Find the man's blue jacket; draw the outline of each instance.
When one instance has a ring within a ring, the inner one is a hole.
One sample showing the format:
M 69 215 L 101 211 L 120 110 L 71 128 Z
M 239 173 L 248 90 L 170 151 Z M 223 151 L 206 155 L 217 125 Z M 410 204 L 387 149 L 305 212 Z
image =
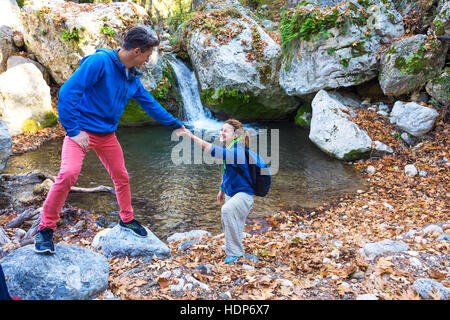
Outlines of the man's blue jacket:
M 58 114 L 61 123 L 70 137 L 78 135 L 81 130 L 93 133 L 108 133 L 113 132 L 117 129 L 119 121 L 129 99 L 134 98 L 147 113 L 158 122 L 176 129 L 182 126 L 180 120 L 174 117 L 159 104 L 143 86 L 139 78 L 143 75 L 134 68 L 130 68 L 128 77 L 125 66 L 119 61 L 117 50 L 99 48 L 95 54 L 89 55 L 82 59 L 79 66 L 72 75 L 60 88 L 58 102 Z

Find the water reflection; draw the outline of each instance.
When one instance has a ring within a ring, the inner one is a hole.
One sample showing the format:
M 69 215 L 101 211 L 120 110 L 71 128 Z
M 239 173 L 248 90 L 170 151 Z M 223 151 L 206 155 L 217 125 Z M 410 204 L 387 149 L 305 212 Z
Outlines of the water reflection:
M 124 151 L 126 167 L 129 171 L 135 216 L 156 234 L 164 239 L 174 232 L 179 232 L 195 229 L 204 229 L 214 233 L 221 233 L 220 206 L 215 200 L 220 182 L 220 172 L 217 164 L 185 164 L 175 165 L 171 159 L 171 150 L 178 143 L 171 140 L 171 130 L 166 127 L 146 127 L 142 128 L 122 128 L 116 133 Z M 362 180 L 355 170 L 341 162 L 330 158 L 314 146 L 308 139 L 308 131 L 290 124 L 274 123 L 265 126 L 269 129 L 279 129 L 279 171 L 273 178 L 271 190 L 268 196 L 263 198 L 255 197 L 255 202 L 250 217 L 257 217 L 277 212 L 281 205 L 313 207 L 345 192 L 352 192 L 362 187 Z M 21 173 L 37 169 L 53 175 L 58 174 L 62 140 L 47 143 L 37 151 L 10 158 L 5 173 Z M 71 204 L 86 209 L 92 210 L 105 216 L 108 222 L 117 222 L 119 209 L 114 195 L 103 193 L 84 194 L 70 193 L 68 199 Z M 86 157 L 76 186 L 91 187 L 99 185 L 112 186 L 112 181 L 95 153 L 91 151 Z

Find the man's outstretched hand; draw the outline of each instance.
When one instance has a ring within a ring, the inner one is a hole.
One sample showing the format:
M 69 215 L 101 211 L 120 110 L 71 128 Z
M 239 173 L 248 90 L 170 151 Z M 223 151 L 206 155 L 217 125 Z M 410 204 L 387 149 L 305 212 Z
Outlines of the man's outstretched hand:
M 83 151 L 87 152 L 89 145 L 89 135 L 85 132 L 84 131 L 80 131 L 80 133 L 76 136 L 70 138 L 79 145 L 83 150 Z

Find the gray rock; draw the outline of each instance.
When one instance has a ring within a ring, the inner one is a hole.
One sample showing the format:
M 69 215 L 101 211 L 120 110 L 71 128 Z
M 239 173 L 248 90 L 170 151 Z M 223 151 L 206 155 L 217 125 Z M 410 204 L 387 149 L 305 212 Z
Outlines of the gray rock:
M 413 177 L 417 175 L 418 172 L 414 165 L 406 165 L 404 168 L 405 175 L 409 177 Z
M 376 172 L 376 170 L 374 166 L 368 166 L 366 169 L 367 173 L 372 174 Z
M 160 240 L 156 235 L 147 228 L 148 235 L 144 238 L 134 235 L 132 231 L 126 230 L 117 225 L 115 227 L 106 229 L 99 232 L 94 238 L 92 244 L 94 248 L 101 250 L 102 253 L 108 257 L 117 256 L 128 256 L 132 257 L 139 256 L 151 256 L 155 255 L 161 258 L 167 258 L 171 256 L 170 250 L 165 243 Z
M 0 94 L 3 98 L 2 118 L 8 126 L 9 132 L 13 136 L 23 133 L 23 126 L 26 121 L 33 121 L 37 126 L 45 124 L 50 113 L 53 114 L 51 101 L 50 88 L 45 81 L 41 72 L 34 64 L 30 63 L 21 64 L 9 69 L 0 75 Z
M 423 298 L 428 299 L 428 298 L 432 298 L 428 293 L 429 291 L 433 293 L 433 289 L 438 290 L 442 296 L 440 300 L 449 299 L 450 297 L 450 289 L 446 287 L 440 283 L 434 280 L 422 278 L 417 280 L 413 283 L 413 287 L 416 292 Z
M 435 240 L 438 241 L 450 241 L 450 235 L 446 233 L 443 233 L 443 234 L 436 238 Z
M 414 102 L 404 103 L 398 100 L 394 105 L 394 106 L 390 115 L 390 121 L 398 126 L 398 127 L 414 136 L 418 137 L 423 135 L 432 129 L 435 121 L 439 114 L 437 111 L 431 108 L 423 106 Z
M 23 34 L 28 51 L 35 54 L 39 62 L 45 66 L 57 84 L 62 85 L 71 75 L 79 64 L 81 58 L 94 53 L 97 48 L 113 48 L 121 44 L 125 29 L 129 28 L 130 21 L 134 25 L 148 24 L 149 16 L 144 8 L 132 2 L 120 2 L 88 4 L 79 4 L 68 1 L 54 0 L 28 0 L 21 10 L 20 18 L 23 24 Z M 79 34 L 82 39 L 76 43 L 66 41 L 61 35 L 65 28 L 68 31 L 79 30 Z M 106 34 L 101 30 L 104 25 L 115 32 L 112 36 Z M 40 16 L 35 13 L 40 10 L 43 12 Z
M 2 0 L 0 3 L 0 25 L 4 25 L 16 31 L 21 31 L 23 27 L 21 22 L 19 18 L 20 13 L 20 9 L 18 5 L 16 0 Z
M 200 240 L 186 240 L 182 242 L 181 242 L 178 247 L 178 252 L 183 252 L 188 250 L 195 244 L 200 242 Z
M 34 253 L 34 245 L 29 245 L 18 249 L 12 252 L 0 261 L 5 273 L 7 281 L 7 285 L 11 295 L 15 295 L 27 300 L 62 300 L 91 299 L 106 289 L 108 284 L 109 268 L 108 260 L 102 255 L 87 249 L 73 245 L 57 244 L 55 247 L 56 253 L 53 255 L 45 255 Z
M 293 112 L 298 108 L 299 103 L 298 99 L 288 96 L 279 83 L 280 66 L 282 55 L 281 47 L 258 23 L 251 12 L 243 7 L 236 1 L 231 1 L 226 4 L 222 3 L 208 3 L 205 14 L 214 9 L 222 9 L 233 10 L 234 14 L 222 29 L 227 28 L 235 33 L 233 37 L 224 41 L 224 34 L 213 35 L 207 30 L 190 26 L 187 51 L 198 79 L 203 104 L 214 112 L 223 114 L 241 119 L 241 120 L 280 119 Z M 248 99 L 240 100 L 240 107 L 231 107 L 222 100 L 230 90 L 248 96 Z M 255 37 L 259 38 L 264 47 L 261 51 L 261 56 L 256 59 L 248 59 L 250 53 L 254 52 L 253 45 Z
M 289 52 L 285 54 L 282 62 L 279 81 L 282 88 L 290 95 L 295 95 L 299 96 L 317 92 L 322 89 L 330 89 L 342 87 L 348 87 L 364 83 L 376 77 L 378 73 L 377 53 L 383 44 L 404 34 L 404 28 L 400 14 L 391 7 L 389 8 L 381 1 L 368 0 L 369 6 L 373 4 L 377 6 L 379 10 L 374 10 L 370 13 L 372 17 L 363 27 L 350 22 L 347 27 L 329 29 L 330 38 L 320 33 L 317 38 L 313 36 L 310 40 L 294 41 Z M 346 1 L 346 4 L 336 7 L 339 12 L 345 10 L 355 18 L 359 17 L 362 6 L 356 1 Z M 317 9 L 315 6 L 308 5 L 303 6 L 306 10 Z M 360 10 L 353 11 L 349 3 Z M 327 7 L 322 7 L 318 9 L 325 11 Z M 343 60 L 348 62 L 343 64 Z
M 427 93 L 442 105 L 446 105 L 450 104 L 450 95 L 449 90 L 450 74 L 447 72 L 443 72 L 435 78 L 429 81 L 425 87 Z
M 371 153 L 372 149 L 372 141 L 367 132 L 361 129 L 353 122 L 349 118 L 349 113 L 351 113 L 351 109 L 332 97 L 324 90 L 320 90 L 315 96 L 312 102 L 312 114 L 309 138 L 317 147 L 329 155 L 342 160 L 351 160 L 365 157 Z M 374 152 L 377 156 L 383 154 L 392 152 L 391 148 L 378 141 L 374 141 L 375 147 Z
M 51 85 L 50 75 L 47 71 L 41 64 L 34 60 L 21 56 L 15 55 L 17 56 L 12 56 L 8 58 L 7 63 L 7 69 L 9 69 L 21 64 L 27 63 L 31 63 L 35 65 L 41 72 L 45 81 L 46 81 L 49 86 Z
M 200 264 L 202 265 L 198 265 L 194 270 L 200 271 L 200 273 L 205 274 L 210 274 L 212 272 L 211 270 L 213 266 L 214 265 L 208 264 L 204 265 Z
M 0 173 L 4 170 L 7 164 L 8 159 L 11 153 L 12 147 L 12 139 L 9 133 L 6 123 L 2 120 L 0 120 Z M 1 100 L 0 103 L 1 105 Z
M 401 135 L 401 139 L 407 143 L 409 145 L 414 145 L 416 143 L 416 139 L 414 138 L 409 134 L 405 132 L 404 131 Z
M 244 258 L 248 260 L 251 260 L 256 262 L 260 260 L 254 255 L 250 254 L 244 254 Z
M 372 260 L 378 256 L 388 253 L 395 252 L 400 252 L 404 251 L 409 250 L 409 246 L 402 241 L 395 241 L 388 239 L 373 243 L 370 242 L 364 245 L 362 249 L 359 250 L 360 254 L 368 260 Z
M 195 239 L 202 238 L 205 234 L 209 236 L 210 238 L 211 234 L 211 233 L 207 231 L 201 230 L 190 230 L 192 231 L 181 233 L 176 233 L 172 235 L 167 238 L 167 242 L 176 241 L 178 241 L 184 239 Z
M 6 69 L 6 64 L 7 60 L 12 54 L 17 52 L 18 50 L 15 46 L 12 39 L 13 30 L 10 28 L 4 25 L 0 25 L 0 73 L 5 71 Z
M 423 34 L 417 34 L 417 35 L 396 41 L 386 50 L 383 53 L 380 60 L 379 79 L 380 86 L 384 94 L 388 96 L 397 96 L 409 93 L 421 88 L 426 83 L 427 79 L 434 78 L 440 71 L 445 64 L 446 53 L 448 45 L 439 41 L 433 42 L 429 45 L 431 48 L 423 53 L 420 58 L 424 62 L 421 68 L 417 67 L 417 70 L 405 71 L 402 65 L 406 65 L 408 60 L 412 58 L 413 55 L 418 53 L 421 45 L 426 46 L 427 36 Z
M 438 6 L 439 11 L 432 23 L 430 28 L 433 34 L 436 35 L 440 36 L 445 35 L 449 36 L 450 34 L 450 2 L 448 1 L 443 1 L 443 5 L 439 8 Z

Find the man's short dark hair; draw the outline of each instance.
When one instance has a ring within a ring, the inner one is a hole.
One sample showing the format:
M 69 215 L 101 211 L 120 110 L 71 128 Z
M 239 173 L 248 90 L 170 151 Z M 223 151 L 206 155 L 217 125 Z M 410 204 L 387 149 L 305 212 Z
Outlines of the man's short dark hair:
M 145 28 L 141 26 L 134 26 L 128 30 L 125 34 L 124 38 L 123 47 L 126 50 L 131 50 L 136 48 L 140 48 L 142 53 L 146 51 L 151 48 L 149 47 L 154 47 L 159 45 L 159 40 L 157 36 L 152 34 Z

